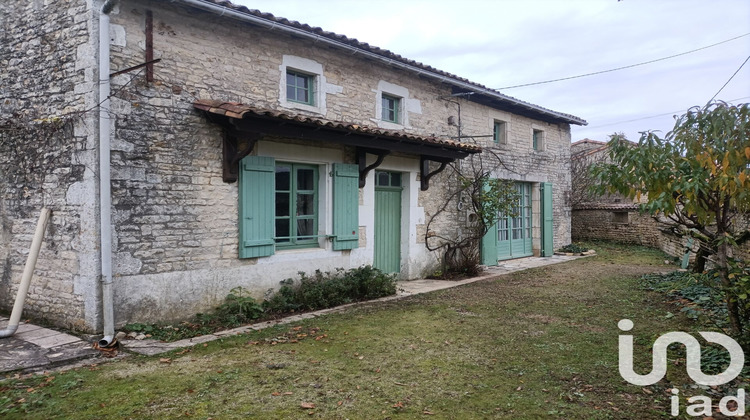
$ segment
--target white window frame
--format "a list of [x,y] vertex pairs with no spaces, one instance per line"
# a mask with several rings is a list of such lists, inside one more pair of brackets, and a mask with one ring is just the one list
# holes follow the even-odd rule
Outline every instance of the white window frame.
[[[510,128],[511,122],[511,115],[508,113],[494,110],[490,110],[488,122],[489,133],[493,134],[491,135],[489,143],[491,145],[500,146],[509,145],[511,132]],[[499,142],[495,142],[494,133],[495,123],[504,123],[503,129],[504,133],[504,141]]]
[[[546,142],[546,131],[541,127],[536,125],[532,125],[531,131],[530,144],[532,150],[537,152],[541,152],[545,151],[547,147]],[[540,137],[537,141],[537,148],[534,147],[534,138],[535,132],[540,132]]]
[[[337,94],[343,91],[343,87],[327,83],[324,73],[323,65],[313,60],[301,57],[289,55],[282,56],[282,63],[279,67],[280,72],[279,85],[279,102],[282,108],[294,109],[307,111],[325,116],[327,109],[326,98],[329,93]],[[308,104],[289,100],[287,98],[287,70],[303,73],[312,77],[312,104]]]
[[[410,128],[409,119],[409,113],[422,114],[420,101],[410,98],[408,89],[404,87],[400,86],[381,80],[378,84],[377,89],[372,91],[376,92],[375,115],[371,120],[380,128],[397,130],[405,128]],[[396,123],[382,119],[382,107],[383,95],[400,99],[398,114]]]

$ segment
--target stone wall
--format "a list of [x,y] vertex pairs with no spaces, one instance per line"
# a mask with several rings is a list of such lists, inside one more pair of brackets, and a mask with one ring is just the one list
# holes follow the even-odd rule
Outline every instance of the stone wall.
[[[607,209],[603,208],[589,209],[574,209],[572,213],[572,237],[574,241],[599,240],[641,245],[659,249],[673,257],[682,258],[688,246],[688,241],[687,237],[677,235],[670,230],[666,224],[658,223],[651,215],[639,213],[634,207],[629,209]],[[746,243],[735,249],[735,258],[747,260],[750,255],[750,243]],[[697,240],[691,248],[692,252],[689,258],[692,263],[698,250]]]
[[[448,117],[461,118],[463,140],[490,146],[504,165],[489,164],[495,177],[535,183],[535,243],[539,242],[538,184],[550,181],[554,186],[555,248],[570,242],[569,167],[570,130],[568,124],[552,124],[496,110],[458,96],[461,108],[443,98],[453,93],[447,86],[373,61],[359,55],[346,54],[323,45],[166,2],[125,1],[111,13],[112,72],[145,62],[145,19],[148,9],[153,12],[154,56],[162,61],[154,65],[154,82],[146,82],[143,68],[112,77],[112,185],[114,241],[115,322],[180,319],[215,306],[233,286],[251,286],[259,294],[302,268],[330,269],[355,266],[372,261],[374,194],[372,174],[361,194],[360,213],[361,249],[333,252],[327,244],[313,250],[291,250],[266,258],[241,260],[237,256],[238,185],[221,180],[222,129],[191,106],[196,99],[219,99],[339,121],[401,130],[423,136],[455,137],[458,133]],[[11,82],[0,86],[0,241],[0,308],[10,308],[39,210],[47,206],[54,211],[27,304],[28,314],[91,332],[100,328],[97,156],[97,62],[98,0],[26,1],[2,2],[3,13],[0,61]],[[405,178],[402,223],[402,277],[414,279],[430,272],[440,257],[425,250],[426,221],[437,211],[453,178],[449,170],[432,179],[429,191],[419,191],[419,157],[395,154],[387,156],[380,169],[402,172]],[[258,142],[256,153],[320,163],[322,170],[330,169],[330,162],[353,162],[353,150],[327,143],[305,144],[285,139]],[[320,67],[319,102],[316,107],[290,106],[281,93],[285,65]],[[398,126],[380,120],[378,110],[381,92],[397,92],[403,99],[403,120]],[[434,227],[444,234],[461,234],[460,224],[470,215],[457,207],[435,221]],[[489,137],[495,117],[509,122],[508,144],[494,145]],[[545,131],[544,151],[531,149],[533,129]]]
[[641,245],[657,248],[660,248],[662,242],[659,237],[657,224],[650,215],[640,213],[632,208],[614,209],[574,209],[572,213],[572,237],[573,241],[602,240]]
[[48,207],[52,212],[24,311],[24,317],[45,318],[57,324],[83,330],[94,330],[97,322],[96,275],[98,263],[95,190],[96,148],[92,135],[96,129],[85,112],[96,106],[93,44],[90,35],[93,27],[91,5],[86,0],[68,0],[52,2],[13,0],[0,3],[0,68],[4,69],[0,88],[0,309],[8,311],[12,308],[41,207]]

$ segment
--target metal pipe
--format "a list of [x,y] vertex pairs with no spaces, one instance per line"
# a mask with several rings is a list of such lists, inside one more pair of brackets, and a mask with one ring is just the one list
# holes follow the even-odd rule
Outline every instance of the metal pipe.
[[113,307],[112,262],[111,187],[111,170],[110,165],[111,143],[110,135],[111,127],[110,102],[110,40],[109,31],[110,27],[109,14],[114,8],[118,0],[106,0],[102,6],[99,18],[99,53],[98,57],[99,71],[99,142],[100,230],[101,271],[102,295],[103,337],[99,342],[99,346],[104,347],[111,345],[114,339],[114,324]]
[[46,227],[50,214],[50,209],[43,208],[40,215],[27,259],[26,263],[8,325],[5,330],[0,331],[0,338],[4,338],[12,336],[17,330],[19,325],[26,297],[37,261]]
[[574,124],[583,125],[589,125],[586,121],[570,115],[560,113],[519,100],[490,89],[424,69],[367,51],[348,44],[300,29],[282,25],[264,18],[241,12],[225,6],[203,0],[172,0],[172,2],[182,2],[194,7],[215,13],[221,16],[227,15],[239,20],[263,26],[272,29],[278,28],[284,32],[321,42],[350,51],[354,54],[359,54],[378,61],[384,62],[388,65],[399,68],[448,84],[469,90],[473,93],[479,93],[546,115]]

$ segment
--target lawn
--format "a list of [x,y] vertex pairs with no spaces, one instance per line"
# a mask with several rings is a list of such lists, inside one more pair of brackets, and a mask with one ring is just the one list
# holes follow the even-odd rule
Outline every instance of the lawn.
[[637,278],[646,273],[672,270],[661,253],[643,248],[595,244],[598,256],[502,276],[453,289],[388,302],[376,303],[290,325],[239,336],[156,357],[132,356],[114,363],[0,382],[0,418],[133,418],[300,418],[351,419],[403,418],[623,419],[668,418],[670,387],[690,384],[682,369],[670,368],[666,379],[647,389],[627,384],[618,374],[618,320],[628,318],[634,321],[636,367],[650,366],[650,344],[656,336],[675,329],[694,332],[701,328],[664,302],[663,296],[641,289]]

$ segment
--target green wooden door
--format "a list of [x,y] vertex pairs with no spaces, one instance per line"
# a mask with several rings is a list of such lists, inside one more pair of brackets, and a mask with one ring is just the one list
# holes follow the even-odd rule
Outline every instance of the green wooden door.
[[515,205],[514,210],[515,217],[507,216],[502,216],[498,219],[497,226],[497,259],[499,260],[524,257],[533,255],[532,244],[532,220],[531,187],[531,183],[516,183],[516,188],[518,195],[518,200]]
[[400,271],[401,237],[401,174],[391,172],[377,171],[375,175],[376,179],[375,188],[375,222],[374,255],[373,265],[384,272],[389,273],[396,273]]

